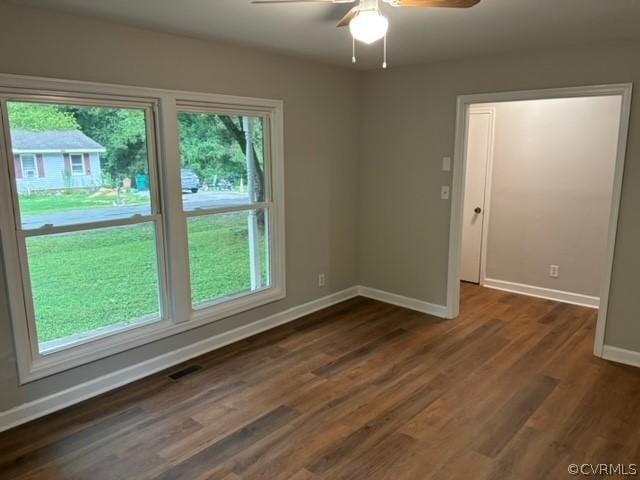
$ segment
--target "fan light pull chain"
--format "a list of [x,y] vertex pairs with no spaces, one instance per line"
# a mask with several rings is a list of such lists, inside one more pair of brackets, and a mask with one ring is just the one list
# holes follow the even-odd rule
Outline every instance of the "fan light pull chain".
[[387,36],[385,33],[383,44],[383,59],[382,68],[385,69],[387,68],[387,64],[386,60],[387,54]]
[[356,38],[352,37],[352,63],[354,64],[356,63],[355,48],[355,39]]

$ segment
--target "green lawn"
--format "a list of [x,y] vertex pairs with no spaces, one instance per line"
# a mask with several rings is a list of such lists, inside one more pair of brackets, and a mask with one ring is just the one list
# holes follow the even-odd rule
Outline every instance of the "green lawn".
[[[27,196],[22,194],[19,198],[20,210],[23,216],[45,214],[49,213],[109,207],[113,205],[117,198],[115,192],[111,190],[102,189],[92,195],[85,192],[67,192],[55,194],[47,193],[39,193]],[[124,205],[145,204],[149,204],[149,197],[144,195],[125,192],[121,193],[120,200]]]
[[[44,342],[87,332],[103,327],[130,323],[141,317],[159,313],[158,276],[156,269],[154,229],[151,224],[139,225],[57,235],[30,237],[27,243],[39,341]],[[189,219],[189,239],[194,303],[250,289],[246,212],[196,218]],[[264,251],[264,238],[261,242]],[[266,260],[263,253],[263,265]]]
[[[192,217],[188,221],[189,248],[190,256],[192,295],[192,302],[196,304],[230,294],[250,290],[250,275],[247,218],[247,213],[230,213],[213,216]],[[260,235],[263,282],[266,282],[266,270],[264,266],[266,258],[264,236]]]

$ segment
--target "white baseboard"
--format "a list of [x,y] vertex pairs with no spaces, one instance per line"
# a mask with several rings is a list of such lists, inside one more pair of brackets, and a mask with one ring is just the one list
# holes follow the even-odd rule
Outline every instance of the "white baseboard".
[[612,361],[620,363],[637,367],[640,367],[640,352],[624,349],[607,345],[604,345],[602,354],[602,358]]
[[374,289],[369,287],[359,286],[358,291],[359,295],[395,305],[425,313],[446,319],[447,312],[447,308],[444,306],[431,303],[380,290]]
[[481,283],[482,286],[486,287],[525,295],[567,303],[582,306],[594,308],[598,308],[600,303],[599,297],[591,296],[575,293],[560,290],[556,290],[500,280],[486,278]]
[[173,366],[232,343],[257,334],[314,312],[359,295],[359,287],[351,287],[341,291],[286,310],[244,326],[231,330],[123,369],[108,374],[39,399],[22,404],[0,413],[0,432],[54,412]]

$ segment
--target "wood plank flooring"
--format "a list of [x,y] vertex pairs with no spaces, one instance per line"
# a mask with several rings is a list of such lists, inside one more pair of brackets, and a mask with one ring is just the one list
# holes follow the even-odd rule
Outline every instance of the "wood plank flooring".
[[640,463],[640,370],[611,363],[591,356],[597,311],[463,284],[463,302],[459,319],[447,321],[364,298],[353,299],[129,385],[0,435],[0,479],[224,479],[312,480],[331,479],[541,479],[570,478],[566,470],[569,463]]

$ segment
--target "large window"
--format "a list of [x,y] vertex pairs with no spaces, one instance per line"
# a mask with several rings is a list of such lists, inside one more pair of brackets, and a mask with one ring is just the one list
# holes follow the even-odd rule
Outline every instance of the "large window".
[[[152,107],[105,107],[72,103],[40,103],[30,98],[26,101],[12,100],[7,103],[7,117],[13,147],[39,149],[50,170],[59,169],[58,173],[36,188],[21,191],[17,174],[13,186],[18,193],[16,215],[21,219],[17,231],[24,260],[23,283],[30,299],[28,311],[33,316],[38,354],[67,348],[88,339],[115,333],[130,326],[160,319],[162,306],[160,300],[161,283],[159,273],[165,269],[159,262],[158,252],[162,249],[161,216],[153,195],[147,190],[123,187],[125,180],[154,171],[150,158],[148,121]],[[66,153],[70,148],[92,148],[103,151],[99,175],[92,184],[74,182],[72,176],[85,174],[84,154]],[[35,155],[22,155],[22,173],[25,178],[31,178],[29,167],[35,169]],[[149,188],[156,191],[156,181]]]
[[282,202],[281,102],[123,87],[0,77],[0,107],[3,133],[2,152],[7,181],[0,184],[0,221],[21,381],[29,381],[273,301],[284,296],[284,242]]
[[[196,307],[248,292],[268,288],[270,284],[268,226],[270,199],[270,179],[265,170],[264,117],[252,115],[224,115],[200,111],[180,111],[179,116],[182,191],[192,192],[197,184],[198,194],[184,194],[183,199],[183,210],[187,220],[192,304]],[[186,184],[185,176],[192,179]]]

